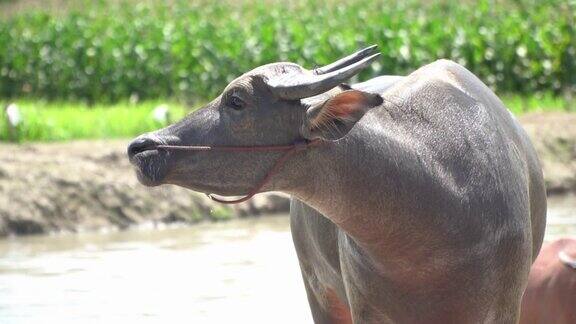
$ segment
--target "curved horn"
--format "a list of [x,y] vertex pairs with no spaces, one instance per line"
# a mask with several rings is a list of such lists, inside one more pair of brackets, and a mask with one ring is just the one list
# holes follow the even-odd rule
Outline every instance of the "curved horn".
[[291,100],[311,97],[327,91],[335,87],[358,73],[365,68],[381,54],[379,52],[338,70],[319,75],[311,73],[295,72],[284,74],[266,81],[273,92],[281,98]]
[[318,75],[328,73],[342,68],[348,65],[355,63],[373,53],[378,47],[378,45],[372,45],[345,57],[338,60],[332,63],[322,67],[314,69],[314,73]]

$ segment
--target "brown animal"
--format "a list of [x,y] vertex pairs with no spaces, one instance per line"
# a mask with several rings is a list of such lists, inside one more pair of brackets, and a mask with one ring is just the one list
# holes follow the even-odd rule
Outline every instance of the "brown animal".
[[553,242],[544,246],[531,269],[528,285],[522,301],[521,324],[576,324],[576,239],[564,238]]

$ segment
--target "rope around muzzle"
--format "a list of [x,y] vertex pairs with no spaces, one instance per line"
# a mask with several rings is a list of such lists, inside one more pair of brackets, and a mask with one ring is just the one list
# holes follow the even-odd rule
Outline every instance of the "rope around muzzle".
[[235,152],[285,152],[274,164],[256,186],[243,197],[238,199],[230,200],[223,199],[210,194],[205,194],[212,200],[224,204],[234,204],[244,202],[250,199],[259,192],[262,188],[278,171],[291,156],[310,147],[321,143],[320,139],[315,139],[313,140],[305,140],[297,141],[292,144],[288,145],[251,146],[188,146],[166,145],[159,145],[155,148],[165,150],[188,151],[212,151]]

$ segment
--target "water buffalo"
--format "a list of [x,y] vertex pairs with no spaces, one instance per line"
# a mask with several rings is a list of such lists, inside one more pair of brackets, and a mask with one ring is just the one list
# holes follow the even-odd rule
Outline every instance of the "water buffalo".
[[174,184],[201,192],[226,196],[252,194],[265,191],[281,191],[291,194],[291,228],[313,317],[316,323],[516,323],[519,318],[521,297],[526,285],[530,267],[541,246],[545,226],[546,196],[538,158],[525,132],[492,91],[464,67],[447,60],[436,61],[404,77],[382,77],[351,86],[342,84],[379,57],[373,46],[323,67],[309,71],[294,63],[274,63],[258,67],[233,80],[216,99],[172,126],[136,138],[128,148],[128,155],[144,185]]
[[553,242],[544,246],[532,267],[527,287],[522,301],[521,324],[543,324],[547,323],[562,324],[576,324],[576,239],[565,238]]

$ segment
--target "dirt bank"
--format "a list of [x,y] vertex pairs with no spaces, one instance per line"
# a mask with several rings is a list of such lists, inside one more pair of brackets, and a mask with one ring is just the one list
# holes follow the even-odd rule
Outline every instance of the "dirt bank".
[[[12,145],[0,143],[0,236],[63,231],[81,231],[109,227],[123,228],[136,224],[148,222],[155,224],[179,222],[193,223],[203,220],[213,220],[271,213],[289,210],[286,196],[275,194],[263,194],[246,203],[230,207],[214,203],[202,195],[173,186],[165,186],[158,188],[146,188],[138,183],[125,156],[126,140],[108,141],[80,141],[68,143]],[[576,114],[558,113],[524,115],[520,120],[532,138],[542,160],[549,193],[556,194],[576,190]]]
[[157,188],[148,188],[139,184],[125,154],[127,140],[107,141],[79,141],[68,143],[10,145],[0,144],[0,236],[15,234],[31,234],[60,231],[82,231],[108,227],[124,228],[136,224],[147,222],[159,224],[178,222],[192,223],[204,220],[214,220],[285,211],[289,208],[286,196],[278,194],[262,195],[248,202],[230,207],[212,202],[206,196],[174,186],[165,186]]
[[538,153],[542,163],[548,194],[557,194],[576,191],[576,113],[558,113],[536,113],[527,115],[520,118],[521,123],[530,136]]

